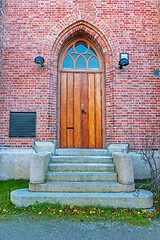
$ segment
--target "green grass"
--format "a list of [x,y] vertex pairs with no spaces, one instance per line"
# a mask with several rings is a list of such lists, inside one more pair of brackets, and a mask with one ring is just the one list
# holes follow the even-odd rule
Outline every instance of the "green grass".
[[[94,206],[79,207],[73,206],[63,206],[59,204],[38,204],[38,203],[33,206],[25,207],[17,207],[11,203],[10,198],[10,194],[12,190],[23,188],[28,188],[29,181],[25,180],[9,180],[5,181],[0,181],[0,220],[8,219],[9,218],[23,215],[24,216],[28,216],[35,219],[39,219],[43,218],[47,219],[60,218],[72,220],[87,221],[101,221],[105,220],[114,221],[124,221],[131,224],[141,225],[145,225],[153,221],[156,221],[160,219],[160,196],[154,193],[155,212],[148,212],[144,210],[126,209],[103,208],[99,206],[94,207]],[[144,183],[148,183],[146,182],[137,182],[136,187]],[[146,185],[141,188],[148,188]]]

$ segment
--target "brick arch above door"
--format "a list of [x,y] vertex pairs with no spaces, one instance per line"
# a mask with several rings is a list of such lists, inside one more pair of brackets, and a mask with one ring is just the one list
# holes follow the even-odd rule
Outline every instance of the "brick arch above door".
[[[96,22],[95,20],[94,25],[83,20],[82,20],[74,22],[70,25],[66,26],[62,26],[64,25],[63,23],[61,27],[56,27],[62,29],[62,31],[55,37],[54,38],[54,42],[53,47],[51,51],[51,64],[56,66],[60,51],[63,47],[64,44],[75,37],[75,36],[79,34],[85,36],[85,35],[93,41],[99,48],[101,52],[104,56],[105,60],[107,59],[109,63],[109,66],[106,66],[112,68],[112,65],[115,58],[120,51],[119,46],[119,44],[112,31],[109,27],[105,25],[105,23],[101,20],[98,21],[96,27]],[[111,50],[114,49],[114,51]]]
[[[50,111],[49,116],[50,114],[49,123],[52,130],[52,140],[57,139],[56,135],[57,130],[55,130],[55,125],[53,128],[53,123],[57,122],[57,115],[52,114],[57,111],[58,102],[54,100],[56,99],[56,94],[57,94],[55,90],[57,85],[58,64],[59,58],[61,51],[66,43],[70,41],[74,38],[80,35],[84,36],[94,44],[96,45],[99,51],[103,57],[104,63],[104,70],[105,74],[104,81],[104,85],[107,86],[108,91],[106,93],[105,99],[105,103],[106,121],[105,137],[109,139],[112,126],[111,120],[112,116],[112,111],[113,95],[109,89],[112,89],[113,69],[113,54],[112,49],[103,33],[96,27],[89,23],[85,21],[80,20],[80,21],[75,22],[69,26],[62,30],[55,40],[51,53],[50,68],[50,92],[49,101],[50,99],[49,106]],[[113,37],[112,47],[116,47],[116,41]],[[59,124],[57,123],[56,126]]]

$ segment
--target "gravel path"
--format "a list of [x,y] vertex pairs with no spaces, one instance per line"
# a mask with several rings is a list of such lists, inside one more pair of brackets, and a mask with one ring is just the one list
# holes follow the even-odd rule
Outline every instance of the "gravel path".
[[160,240],[160,222],[157,222],[148,227],[132,226],[125,224],[117,222],[112,223],[108,222],[73,222],[65,220],[30,220],[29,218],[19,217],[21,218],[11,219],[4,221],[0,222],[0,240],[106,240],[104,239],[111,240],[156,240]]

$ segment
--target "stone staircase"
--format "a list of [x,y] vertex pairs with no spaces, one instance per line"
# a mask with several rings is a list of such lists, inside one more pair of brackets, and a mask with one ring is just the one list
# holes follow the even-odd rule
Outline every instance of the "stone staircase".
[[134,184],[129,185],[121,184],[117,182],[117,174],[115,171],[115,165],[111,156],[108,156],[108,151],[104,149],[56,149],[56,156],[51,156],[51,161],[49,165],[49,170],[46,176],[46,182],[39,184],[29,184],[29,190],[33,192],[50,192],[87,193],[95,193],[118,192],[134,192],[135,188]]
[[[32,178],[32,183],[29,184],[29,189],[20,189],[16,190],[11,193],[11,202],[17,206],[27,206],[35,204],[36,202],[43,203],[58,203],[63,205],[84,206],[92,205],[95,206],[99,205],[104,207],[137,208],[151,208],[153,205],[153,200],[152,193],[145,190],[140,190],[137,195],[134,184],[120,184],[117,180],[117,174],[115,171],[115,165],[111,156],[108,155],[108,151],[105,149],[56,149],[56,154],[52,156],[48,167],[48,163],[44,168],[48,168],[48,173],[47,171],[45,182],[41,183],[36,183]],[[34,168],[32,167],[32,176],[38,176],[43,179],[39,169],[40,165],[43,166],[43,157],[46,153],[42,151],[32,159],[32,163],[35,163]],[[49,162],[49,154],[48,156],[48,160]],[[45,172],[44,177],[45,179]],[[31,175],[30,180],[31,182]]]

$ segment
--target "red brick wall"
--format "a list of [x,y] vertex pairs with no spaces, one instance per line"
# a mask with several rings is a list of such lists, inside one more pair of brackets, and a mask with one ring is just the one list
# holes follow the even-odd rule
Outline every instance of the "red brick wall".
[[[58,126],[57,113],[58,100],[57,91],[57,64],[60,51],[64,44],[79,32],[91,39],[98,47],[102,53],[105,63],[105,110],[106,114],[105,131],[105,135],[106,143],[113,142],[130,142],[131,125],[135,134],[135,139],[137,144],[142,144],[143,132],[150,131],[150,124],[145,121],[149,119],[157,133],[159,132],[160,108],[160,99],[159,95],[160,85],[160,76],[153,76],[153,70],[160,69],[160,63],[159,52],[160,48],[158,26],[158,0],[150,0],[144,1],[132,0],[71,0],[51,1],[43,0],[39,1],[31,0],[8,0],[3,2],[4,15],[1,23],[4,27],[3,44],[1,94],[1,107],[0,144],[3,146],[22,147],[30,147],[32,143],[32,138],[9,138],[9,115],[10,111],[37,111],[37,120],[36,139],[47,140],[57,140],[57,124]],[[129,52],[130,64],[122,69],[118,69],[119,55],[120,52]],[[44,56],[45,62],[45,68],[38,68],[34,62],[34,58],[38,55]]]

